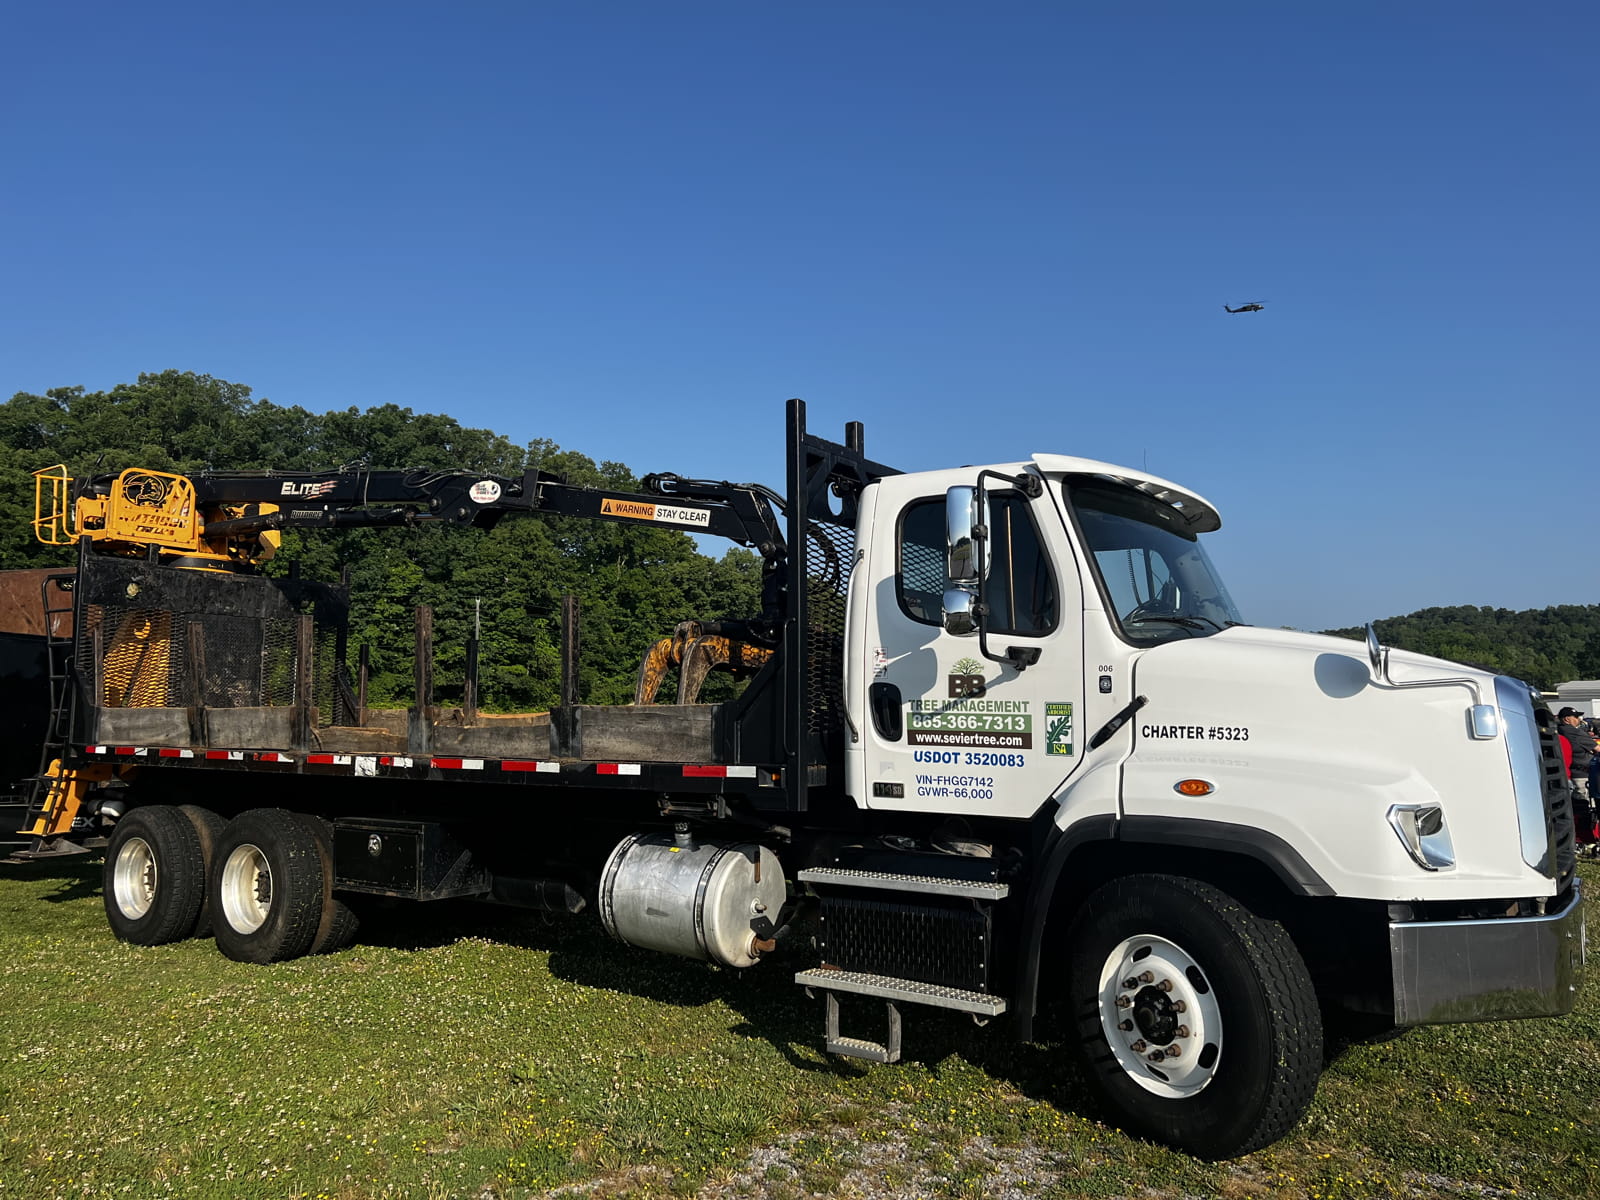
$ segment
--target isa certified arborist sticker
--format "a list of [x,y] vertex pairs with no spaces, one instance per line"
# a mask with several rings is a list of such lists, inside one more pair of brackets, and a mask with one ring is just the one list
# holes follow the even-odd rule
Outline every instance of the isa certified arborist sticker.
[[1070,756],[1074,754],[1074,723],[1073,704],[1069,702],[1046,702],[1046,753],[1050,756]]

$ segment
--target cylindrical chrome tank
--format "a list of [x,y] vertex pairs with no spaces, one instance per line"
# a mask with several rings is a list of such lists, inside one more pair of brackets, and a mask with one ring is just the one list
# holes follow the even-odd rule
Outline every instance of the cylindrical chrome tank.
[[633,834],[618,844],[607,860],[600,883],[599,904],[603,923],[610,934],[629,945],[677,954],[739,968],[753,966],[759,959],[752,942],[770,937],[786,894],[782,867],[773,851],[753,843],[696,842],[669,834]]

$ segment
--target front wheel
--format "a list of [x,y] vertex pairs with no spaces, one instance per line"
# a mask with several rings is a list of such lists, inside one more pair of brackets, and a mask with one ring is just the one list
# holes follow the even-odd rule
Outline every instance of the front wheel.
[[1142,874],[1113,881],[1092,895],[1071,925],[1069,984],[1076,1046],[1088,1082],[1117,1121],[1132,1130],[1203,1158],[1233,1158],[1276,1141],[1292,1128],[1312,1100],[1322,1064],[1322,1032],[1316,996],[1303,960],[1281,924],[1258,916],[1220,889],[1186,877]]

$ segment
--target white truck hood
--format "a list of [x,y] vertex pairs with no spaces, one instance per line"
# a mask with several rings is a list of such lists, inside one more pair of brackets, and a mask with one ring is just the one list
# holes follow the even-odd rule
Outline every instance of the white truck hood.
[[[1496,701],[1493,674],[1402,650],[1390,653],[1389,675],[1398,684],[1438,680],[1442,686],[1406,689],[1374,681],[1363,643],[1290,631],[1237,627],[1215,635],[1158,646],[1137,657],[1133,689],[1148,700],[1136,717],[1123,779],[1124,814],[1187,818],[1262,829],[1287,841],[1338,894],[1393,900],[1550,894],[1554,883],[1524,863],[1506,737],[1527,735],[1520,728],[1485,741],[1471,737],[1471,706]],[[1428,872],[1410,858],[1387,820],[1392,805],[1441,803],[1453,837],[1458,861],[1446,871]],[[1201,778],[1215,787],[1208,797],[1190,798],[1174,789],[1185,778]]]

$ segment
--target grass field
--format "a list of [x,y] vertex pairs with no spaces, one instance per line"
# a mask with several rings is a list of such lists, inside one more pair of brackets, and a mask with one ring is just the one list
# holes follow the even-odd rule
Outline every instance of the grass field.
[[[231,963],[204,940],[149,950],[116,943],[102,918],[98,863],[0,868],[0,1197],[371,1197],[684,1196],[1593,1197],[1600,1194],[1600,994],[1591,986],[1574,1015],[1560,1020],[1422,1029],[1397,1042],[1352,1048],[1330,1067],[1310,1115],[1287,1141],[1232,1164],[1202,1164],[1100,1125],[1059,1050],[1010,1045],[1001,1027],[977,1028],[964,1018],[908,1010],[906,1063],[888,1068],[830,1060],[820,1053],[821,1009],[790,982],[789,963],[736,974],[629,949],[606,939],[588,918],[556,922],[500,910],[406,907],[369,922],[353,950],[266,968]],[[1588,890],[1600,890],[1600,872],[1586,866]]]

